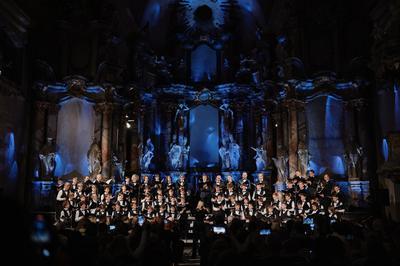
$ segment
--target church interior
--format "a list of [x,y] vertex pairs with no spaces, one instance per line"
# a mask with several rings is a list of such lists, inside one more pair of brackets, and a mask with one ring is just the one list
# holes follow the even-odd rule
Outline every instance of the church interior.
[[[1,0],[0,6],[0,199],[5,199],[0,211],[10,210],[20,221],[2,221],[1,231],[24,240],[24,233],[32,236],[26,243],[26,254],[44,265],[70,265],[75,259],[87,265],[246,265],[246,254],[250,254],[252,264],[260,265],[268,263],[314,265],[323,262],[327,265],[367,265],[372,262],[395,265],[399,258],[400,243],[394,239],[400,235],[400,35],[400,1],[358,0],[147,0],[139,1],[117,0]],[[294,255],[297,242],[290,246],[297,223],[307,227],[305,233],[312,243],[307,256]],[[393,231],[381,242],[392,247],[385,250],[377,237],[363,250],[360,243],[371,240],[359,232],[383,234],[384,228]],[[72,248],[77,232],[83,233],[85,255]],[[325,252],[322,247],[335,249],[339,240],[345,243],[346,254]],[[249,236],[232,240],[238,222]],[[177,235],[167,248],[156,245],[164,241],[165,234]],[[27,223],[26,229],[14,234],[6,228]],[[250,237],[253,223],[259,231],[260,243]],[[115,252],[122,245],[120,235],[130,238],[129,246]],[[99,238],[96,246],[86,238],[92,234]],[[148,230],[163,241],[145,237]],[[158,220],[164,226],[163,233],[157,233]],[[208,229],[215,235],[210,241]],[[108,190],[111,204],[106,203]],[[339,237],[344,227],[350,228]],[[282,232],[291,232],[288,239]],[[97,234],[91,231],[95,223]],[[159,261],[152,254],[159,254]]]

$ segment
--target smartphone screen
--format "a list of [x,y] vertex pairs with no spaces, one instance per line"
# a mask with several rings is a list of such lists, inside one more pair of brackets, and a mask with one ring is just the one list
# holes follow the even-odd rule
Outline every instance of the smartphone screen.
[[139,216],[138,219],[138,223],[141,227],[142,226],[145,220],[143,216]]
[[306,224],[310,224],[308,225],[314,224],[314,222],[313,218],[307,218],[305,219],[304,219],[303,223]]
[[259,235],[270,235],[271,234],[271,230],[269,229],[262,229],[259,231]]
[[224,234],[226,233],[226,229],[223,227],[214,226],[213,228],[213,232],[216,234]]

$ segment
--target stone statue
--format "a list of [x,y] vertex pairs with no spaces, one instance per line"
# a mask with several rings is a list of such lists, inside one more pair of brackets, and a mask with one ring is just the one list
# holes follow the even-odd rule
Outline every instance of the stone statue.
[[218,108],[223,111],[223,117],[229,119],[231,119],[233,116],[233,111],[230,109],[229,104],[230,103],[225,102]]
[[[180,160],[182,152],[182,147],[175,142],[175,140],[174,140],[171,146],[170,150],[168,154],[169,160],[170,165],[172,170],[178,170],[180,166]],[[174,139],[176,139],[176,136],[174,136]]]
[[48,138],[46,143],[40,151],[39,153],[39,157],[41,164],[40,170],[41,176],[39,177],[54,177],[54,173],[56,165],[56,150],[54,145],[53,144],[53,140],[52,138]]
[[359,177],[365,177],[367,176],[368,166],[367,156],[365,156],[364,150],[361,146],[357,148],[357,152],[359,156],[359,162],[360,160],[359,167]]
[[113,174],[115,178],[122,181],[124,177],[125,173],[124,174],[124,169],[123,165],[124,165],[118,158],[115,154],[112,157],[113,173],[115,174]]
[[225,170],[238,170],[239,166],[240,158],[240,146],[236,143],[231,134],[229,134],[229,138],[222,138],[222,144],[220,148],[219,149],[219,154],[221,158],[222,164],[222,169]]
[[234,140],[232,135],[230,133],[229,139],[230,137],[229,150],[229,154],[230,164],[231,170],[238,170],[239,166],[240,156],[240,147]]
[[300,168],[299,166],[300,173],[301,171],[302,176],[306,176],[307,171],[309,166],[310,157],[309,154],[308,149],[302,148],[303,149],[298,149],[297,153],[298,155]]
[[229,148],[226,142],[223,137],[222,141],[222,145],[219,149],[219,154],[221,158],[222,165],[222,169],[225,170],[230,169],[231,165],[230,164],[230,157]]
[[261,145],[257,148],[251,147],[256,153],[255,157],[254,158],[256,162],[257,171],[261,171],[265,170],[265,169],[267,165],[267,153],[263,146]]
[[143,151],[140,158],[140,166],[142,171],[148,171],[151,161],[154,156],[154,146],[150,138],[146,140],[146,146],[141,148],[143,148]]
[[358,178],[357,173],[357,164],[359,159],[359,155],[357,152],[353,152],[351,153],[347,153],[343,155],[344,159],[345,159],[348,177],[351,179],[356,179]]
[[186,113],[190,110],[186,104],[187,103],[180,103],[179,105],[178,103],[177,109],[175,115],[175,122],[177,122],[180,129],[184,129],[187,125],[187,117]]
[[101,164],[101,150],[97,143],[96,139],[94,138],[93,137],[93,141],[87,153],[88,167],[89,173],[92,177],[98,175],[96,174],[100,174],[102,169]]
[[179,143],[181,147],[181,163],[180,167],[183,169],[184,169],[188,166],[187,165],[189,159],[189,155],[190,147],[191,146],[187,145],[187,138],[183,136],[182,137],[180,143]]
[[221,117],[221,135],[224,137],[228,137],[230,134],[230,129],[232,128],[233,120],[233,112],[230,108],[228,103],[226,102],[224,102],[219,108],[223,113],[223,114]]
[[278,173],[278,182],[285,182],[287,178],[288,172],[288,156],[280,156],[277,158],[272,158],[273,161]]

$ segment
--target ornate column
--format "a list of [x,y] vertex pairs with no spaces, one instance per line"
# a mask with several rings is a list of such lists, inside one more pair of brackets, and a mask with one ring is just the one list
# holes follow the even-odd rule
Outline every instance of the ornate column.
[[239,169],[241,169],[243,164],[243,152],[244,138],[243,134],[244,130],[243,117],[243,112],[244,104],[242,103],[237,103],[235,106],[235,112],[234,110],[235,118],[235,139],[241,150],[241,154],[239,164]]
[[101,143],[102,165],[102,175],[106,177],[110,177],[111,172],[111,135],[112,131],[111,124],[112,126],[111,120],[112,116],[113,106],[111,103],[102,103],[100,106],[102,113],[102,126]]
[[357,137],[358,143],[362,149],[358,156],[360,156],[358,165],[357,169],[358,177],[359,178],[366,180],[368,179],[368,167],[372,165],[372,164],[368,162],[372,162],[371,154],[372,146],[371,148],[372,143],[371,138],[372,140],[371,131],[374,129],[370,126],[371,127],[367,127],[373,123],[369,123],[368,118],[367,112],[368,104],[365,99],[357,99],[354,103],[355,109],[357,133]]
[[266,107],[266,115],[267,123],[265,132],[266,136],[266,142],[265,146],[267,153],[267,163],[268,167],[270,165],[272,161],[272,157],[276,156],[275,155],[274,140],[275,120],[273,112],[273,104],[268,104],[267,102]]
[[261,112],[261,124],[262,128],[261,131],[262,145],[264,150],[267,151],[266,166],[268,165],[268,155],[269,136],[270,126],[270,120],[268,116],[269,113],[268,112],[264,107]]
[[298,169],[298,160],[297,151],[299,142],[298,141],[298,128],[297,107],[298,101],[294,99],[287,99],[289,100],[285,100],[284,105],[287,109],[288,113],[288,140],[289,172],[290,176],[293,176],[295,171]]
[[161,152],[162,147],[161,146],[161,124],[160,117],[161,115],[159,106],[156,99],[154,99],[151,106],[152,112],[152,128],[151,133],[152,141],[154,145],[154,156],[152,160],[152,162],[156,167],[156,171],[160,171],[160,161],[162,161],[162,157],[160,152]]
[[242,150],[243,164],[243,168],[247,169],[248,168],[252,165],[252,157],[250,153],[250,146],[251,146],[254,139],[254,130],[255,130],[253,118],[253,112],[251,104],[247,102],[245,106],[244,119],[244,128],[246,128],[246,134],[243,135],[247,137],[244,140],[244,146],[243,144],[244,149]]
[[283,104],[278,104],[277,109],[272,115],[274,122],[274,134],[276,137],[276,154],[274,154],[273,161],[277,171],[276,174],[277,179],[274,185],[276,191],[281,191],[285,188],[284,183],[287,177],[287,172],[288,166],[286,135],[287,137],[287,111]]
[[173,107],[168,103],[162,103],[161,108],[162,106],[162,112],[164,115],[164,124],[163,137],[164,157],[164,167],[165,169],[169,169],[169,157],[168,155],[170,147],[170,143],[172,138],[172,115]]
[[132,144],[132,150],[131,148],[132,153],[132,157],[130,158],[136,158],[136,160],[132,160],[131,165],[131,169],[135,169],[135,171],[137,171],[141,170],[140,162],[140,158],[139,158],[142,152],[143,146],[144,145],[145,145],[146,140],[144,134],[144,129],[145,117],[146,107],[143,103],[139,108],[139,111],[137,115],[138,120],[137,127],[138,125],[137,133],[138,131],[137,138],[137,144]]
[[58,112],[61,107],[57,104],[49,104],[49,106],[47,110],[47,121],[46,136],[47,138],[51,138],[55,140],[57,136],[57,132]]
[[350,144],[356,139],[356,127],[355,118],[354,105],[352,101],[347,101],[345,102],[344,103],[344,137],[346,141],[345,142],[345,148],[346,152],[351,150]]
[[32,176],[38,178],[39,176],[39,166],[40,164],[38,156],[39,151],[45,142],[46,134],[46,114],[50,104],[47,102],[37,101],[39,102],[35,102],[34,108],[35,116],[34,120],[33,139],[32,137],[33,145],[33,151],[34,151],[31,164],[32,165],[31,170],[32,168]]
[[139,134],[141,125],[140,118],[141,109],[140,108],[136,108],[134,107],[132,111],[130,113],[133,119],[135,120],[130,129],[128,135],[130,139],[129,138],[128,144],[129,142],[129,147],[126,148],[129,153],[130,154],[126,156],[130,159],[127,166],[130,171],[136,174],[139,170],[139,152],[138,148],[140,142],[140,138]]
[[297,169],[301,171],[302,176],[306,176],[309,164],[309,155],[307,135],[307,121],[305,111],[305,103],[300,101],[297,101],[296,109],[297,115],[297,121],[298,143],[297,148],[298,164]]

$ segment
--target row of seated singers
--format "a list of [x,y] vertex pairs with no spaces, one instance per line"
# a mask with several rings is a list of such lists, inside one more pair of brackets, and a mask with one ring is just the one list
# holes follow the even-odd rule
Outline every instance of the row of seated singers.
[[[253,183],[248,178],[247,173],[244,172],[236,184],[230,175],[225,182],[221,176],[217,176],[213,182],[204,174],[199,182],[197,197],[202,203],[205,214],[205,221],[212,222],[215,213],[224,214],[227,219],[235,217],[247,221],[253,217],[270,221],[277,219],[284,222],[295,217],[307,218],[322,215],[328,215],[333,219],[337,219],[337,215],[344,212],[343,196],[339,186],[335,186],[327,174],[320,181],[315,178],[313,171],[310,171],[309,177],[303,178],[296,172],[295,176],[287,181],[287,187],[285,191],[272,193],[262,174],[258,175],[257,181]],[[149,220],[159,217],[171,221],[180,221],[185,222],[188,214],[191,210],[188,199],[195,196],[189,189],[184,176],[181,176],[174,184],[169,176],[163,181],[157,174],[152,181],[146,175],[142,180],[136,175],[126,178],[119,191],[113,194],[110,186],[102,181],[102,176],[98,175],[93,182],[88,177],[81,183],[75,177],[71,183],[66,182],[57,194],[57,218],[61,223],[73,224],[88,216],[111,223],[117,219],[126,218],[135,222],[140,214]]]

